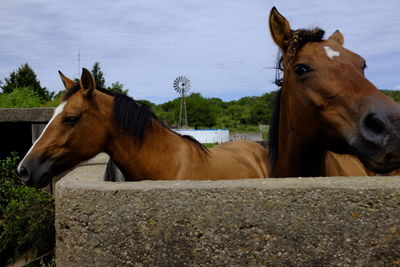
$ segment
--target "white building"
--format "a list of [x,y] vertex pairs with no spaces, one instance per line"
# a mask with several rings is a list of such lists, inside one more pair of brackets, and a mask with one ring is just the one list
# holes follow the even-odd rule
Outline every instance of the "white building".
[[229,140],[229,130],[223,129],[202,130],[186,129],[173,129],[173,130],[181,135],[187,135],[191,136],[201,143],[217,143],[228,142]]

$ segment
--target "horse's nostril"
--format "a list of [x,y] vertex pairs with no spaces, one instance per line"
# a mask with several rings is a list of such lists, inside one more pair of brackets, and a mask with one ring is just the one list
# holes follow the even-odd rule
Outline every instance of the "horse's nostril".
[[20,166],[17,170],[18,174],[23,181],[26,182],[29,180],[30,176],[29,170],[25,167],[24,166]]
[[364,126],[369,130],[374,133],[378,135],[383,133],[385,130],[385,126],[383,121],[375,114],[370,114],[365,118],[364,122]]
[[393,154],[391,153],[389,153],[385,155],[384,161],[387,163],[389,163],[393,158]]

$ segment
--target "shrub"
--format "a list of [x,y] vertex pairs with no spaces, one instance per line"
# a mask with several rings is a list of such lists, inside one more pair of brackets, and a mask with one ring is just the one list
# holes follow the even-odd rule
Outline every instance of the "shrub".
[[15,173],[15,169],[19,160],[17,153],[12,153],[10,157],[0,161],[0,260],[0,266],[14,261],[28,251],[33,250],[39,256],[47,253],[53,250],[55,238],[54,219],[54,199],[49,193],[22,185]]
[[37,107],[41,105],[42,104],[42,100],[38,95],[38,94],[28,87],[24,87],[22,88],[17,88],[11,92],[9,93],[4,93],[0,94],[0,108],[28,108]]

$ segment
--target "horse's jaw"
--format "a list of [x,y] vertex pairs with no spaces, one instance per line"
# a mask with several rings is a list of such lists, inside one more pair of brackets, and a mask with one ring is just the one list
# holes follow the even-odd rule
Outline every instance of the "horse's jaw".
[[365,144],[364,142],[361,142],[351,145],[352,154],[356,156],[368,170],[373,171],[371,172],[382,174],[394,171],[400,169],[400,155],[397,153],[388,152],[384,149],[372,146],[371,144]]

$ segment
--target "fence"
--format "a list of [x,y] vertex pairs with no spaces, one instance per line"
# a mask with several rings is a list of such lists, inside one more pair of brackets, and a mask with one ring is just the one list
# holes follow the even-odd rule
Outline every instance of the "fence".
[[58,266],[268,266],[295,265],[310,266],[341,265],[372,266],[397,265],[400,260],[400,181],[397,177],[349,178],[333,177],[325,178],[255,179],[224,181],[149,181],[116,183],[103,181],[107,158],[104,154],[74,170],[61,180],[56,187],[56,220],[57,242],[56,257]]

